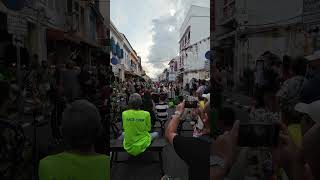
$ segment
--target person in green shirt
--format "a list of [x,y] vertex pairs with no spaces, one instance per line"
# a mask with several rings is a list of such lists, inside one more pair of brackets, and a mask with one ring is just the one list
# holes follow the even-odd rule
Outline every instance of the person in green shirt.
[[66,144],[70,146],[67,150],[61,153],[53,155],[49,155],[40,161],[38,174],[39,176],[39,180],[86,180],[90,179],[99,180],[110,180],[110,157],[103,154],[97,154],[94,144],[98,137],[101,135],[102,129],[101,119],[97,108],[86,100],[78,100],[74,102],[64,111],[62,121],[61,128],[62,134]]
[[123,145],[128,154],[135,156],[137,156],[145,151],[150,145],[152,140],[158,137],[160,133],[156,132],[149,133],[151,130],[151,120],[150,113],[146,111],[140,110],[142,103],[142,99],[140,95],[134,92],[129,98],[128,104],[130,108],[122,113],[123,127],[124,131],[118,139],[121,140],[123,139]]

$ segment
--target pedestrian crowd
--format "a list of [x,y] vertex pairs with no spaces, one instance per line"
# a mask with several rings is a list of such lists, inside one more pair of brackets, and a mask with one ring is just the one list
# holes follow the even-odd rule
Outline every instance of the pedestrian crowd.
[[[51,155],[47,154],[40,158],[38,175],[40,180],[53,179],[109,179],[108,133],[109,127],[106,122],[114,109],[120,109],[118,119],[121,123],[122,132],[116,132],[117,138],[123,141],[124,148],[130,155],[137,156],[143,153],[160,134],[155,128],[158,121],[167,141],[173,146],[176,154],[188,164],[189,179],[242,179],[246,177],[271,180],[300,179],[313,180],[320,179],[320,158],[319,154],[320,124],[320,51],[305,57],[286,57],[282,60],[276,55],[267,51],[257,60],[254,76],[253,100],[247,123],[271,124],[280,129],[279,135],[275,137],[278,143],[270,147],[239,147],[240,123],[236,118],[235,109],[223,105],[222,93],[228,85],[227,71],[215,65],[211,71],[211,80],[192,80],[183,87],[177,83],[163,82],[147,82],[141,78],[131,79],[125,82],[119,82],[107,74],[112,71],[101,66],[94,68],[87,65],[78,65],[73,61],[50,67],[44,60],[40,65],[36,55],[30,69],[22,72],[23,79],[22,94],[24,102],[24,113],[31,112],[34,117],[50,118],[53,138],[64,142],[64,151]],[[27,179],[28,165],[31,161],[30,144],[25,136],[20,123],[14,118],[19,98],[17,87],[12,82],[3,78],[0,82],[0,95],[1,143],[1,166],[0,171],[1,179]],[[179,130],[186,119],[190,119],[193,130],[192,136],[188,137],[182,135]],[[168,112],[169,108],[175,108],[175,114],[170,117]],[[111,78],[112,85],[108,84]]]
[[[149,145],[151,144],[152,140],[160,136],[160,133],[155,131],[158,124],[162,134],[164,134],[165,125],[167,121],[170,118],[168,110],[183,101],[185,95],[189,94],[179,83],[167,82],[147,82],[136,79],[131,79],[125,82],[119,83],[116,87],[113,96],[118,97],[122,94],[122,98],[126,100],[125,108],[113,108],[116,109],[122,109],[120,118],[118,122],[122,122],[122,127],[115,129],[118,130],[123,129],[123,132],[114,132],[119,140],[124,140],[123,145],[129,154],[136,156],[144,152]],[[199,101],[203,109],[205,102],[205,96],[207,102],[210,94],[208,93],[203,97],[204,93],[208,91],[207,81],[203,80],[199,80],[194,82],[195,91],[193,93],[193,97]],[[194,127],[195,135],[202,133],[203,127],[196,121]],[[119,106],[121,103],[114,103],[115,106]]]
[[[23,66],[20,75],[22,77],[10,78],[7,73],[1,76],[0,84],[1,96],[0,102],[1,104],[1,160],[0,179],[29,179],[32,177],[38,177],[42,180],[49,179],[92,179],[108,179],[110,174],[109,171],[108,139],[106,117],[108,113],[108,100],[112,90],[108,85],[110,70],[102,65],[92,66],[81,64],[81,59],[71,60],[64,64],[50,65],[45,61],[39,61],[38,55],[34,55],[32,63],[28,66]],[[22,125],[25,119],[34,119],[31,126],[36,126],[43,121],[48,121],[51,128],[53,142],[51,143],[53,148],[43,152],[39,152],[38,145],[31,142],[33,138],[28,138]],[[7,69],[12,74],[16,73],[16,69]]]
[[[286,56],[284,61],[271,52],[265,52],[257,62],[254,78],[255,82],[254,96],[247,122],[241,122],[236,119],[235,109],[224,105],[221,100],[221,96],[217,95],[223,91],[221,72],[214,66],[211,72],[212,82],[212,98],[211,106],[207,103],[203,111],[199,111],[199,116],[205,127],[210,127],[208,133],[201,134],[197,137],[185,137],[177,133],[177,127],[182,120],[186,105],[185,101],[179,104],[176,109],[175,115],[169,122],[166,132],[167,139],[173,146],[177,154],[185,161],[189,168],[189,179],[210,179],[214,180],[225,179],[275,179],[279,180],[290,179],[320,179],[319,170],[320,166],[319,151],[320,128],[319,124],[320,96],[319,82],[320,62],[320,52],[304,57],[292,57]],[[275,136],[275,143],[271,146],[258,146],[240,147],[240,129],[242,123],[251,124],[269,124],[279,128],[279,135]],[[246,137],[245,141],[252,142],[252,137]],[[257,139],[258,143],[264,139]]]

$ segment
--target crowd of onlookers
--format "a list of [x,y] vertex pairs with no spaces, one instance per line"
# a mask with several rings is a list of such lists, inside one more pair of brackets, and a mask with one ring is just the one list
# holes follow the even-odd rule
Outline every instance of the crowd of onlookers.
[[[56,139],[63,139],[65,144],[64,152],[47,156],[40,161],[38,174],[40,179],[108,179],[110,174],[109,169],[108,144],[108,127],[106,121],[111,110],[108,106],[113,97],[122,93],[126,106],[120,113],[123,131],[119,135],[118,139],[123,141],[124,148],[131,155],[136,156],[144,152],[160,134],[154,127],[159,122],[162,132],[173,147],[175,151],[188,165],[189,179],[241,179],[245,177],[259,179],[293,180],[298,179],[315,180],[320,178],[320,158],[319,154],[320,124],[320,53],[318,52],[306,57],[287,57],[283,60],[271,52],[264,52],[257,63],[254,72],[254,85],[252,106],[246,123],[260,123],[276,125],[281,129],[277,137],[278,145],[267,147],[239,147],[239,125],[244,122],[237,121],[235,109],[224,106],[221,94],[228,83],[218,66],[213,66],[211,73],[211,83],[205,80],[193,80],[184,87],[176,83],[163,82],[159,83],[147,82],[137,79],[132,79],[124,82],[109,84],[108,70],[99,66],[93,69],[86,65],[80,66],[71,60],[65,65],[50,66],[45,62],[39,64],[36,56],[29,70],[23,72],[23,93],[25,104],[29,103],[32,114],[39,114],[50,117],[53,135]],[[33,166],[26,166],[33,161],[29,146],[20,123],[12,119],[12,106],[17,100],[17,88],[10,81],[3,79],[0,82],[0,96],[1,142],[6,145],[1,146],[1,165],[0,169],[1,179],[20,178],[28,179],[28,170]],[[190,118],[193,129],[192,137],[183,136],[178,132],[182,121]],[[176,108],[174,113],[170,118],[168,108]],[[189,107],[189,102],[197,102],[195,107]]]
[[[186,96],[190,96],[188,92],[180,86],[170,82],[157,82],[149,83],[131,80],[130,80],[122,84],[122,93],[126,94],[125,98],[127,99],[127,107],[121,113],[122,126],[123,131],[118,138],[120,140],[124,139],[123,144],[128,153],[135,156],[143,153],[150,144],[152,140],[161,135],[155,131],[157,121],[162,133],[164,134],[166,123],[170,118],[168,110],[178,104],[186,100]],[[198,111],[203,111],[205,108],[205,103],[209,102],[210,98],[210,94],[208,92],[208,82],[204,80],[193,81],[194,89],[192,92],[191,101],[197,101],[201,109]],[[194,108],[190,112],[185,115],[190,117],[194,121],[193,125],[194,131],[193,135],[196,137],[209,132],[208,126],[204,127],[202,121],[197,118],[198,109]]]
[[[109,137],[106,132],[108,127],[105,120],[108,113],[108,108],[107,100],[112,92],[108,82],[111,70],[102,65],[98,65],[94,68],[87,65],[81,65],[81,58],[74,61],[69,61],[65,64],[49,65],[47,61],[40,61],[35,54],[30,65],[21,67],[21,77],[14,77],[16,68],[8,69],[13,77],[11,77],[9,72],[3,71],[1,73],[0,85],[1,95],[0,101],[1,117],[1,157],[0,179],[28,179],[35,178],[39,175],[41,179],[46,179],[54,177],[60,179],[66,175],[61,172],[51,172],[54,168],[58,168],[63,161],[69,158],[73,159],[79,163],[85,164],[89,161],[105,164],[106,169],[109,162],[107,156],[101,156],[100,162],[98,156],[95,161],[96,153],[107,154],[108,150],[107,146]],[[45,152],[39,152],[38,145],[33,143],[32,138],[28,138],[25,131],[22,126],[28,118],[34,119],[32,124],[35,126],[43,120],[49,121],[53,142],[47,142],[54,148]],[[40,161],[40,169],[34,171],[38,166],[39,160],[47,155],[61,150],[60,147],[71,152],[68,154],[61,154],[48,156],[49,161],[45,160]],[[76,158],[77,154],[92,154],[92,156]],[[72,144],[79,140],[81,144]],[[110,174],[107,171],[103,177],[105,177]],[[19,113],[19,106],[23,109]],[[100,170],[102,166],[98,165],[91,166],[99,166]],[[19,89],[19,78],[21,82]],[[67,113],[68,109],[72,112]]]
[[[222,104],[219,94],[222,88],[222,78],[220,72],[215,65],[211,72],[213,93],[211,106],[207,104],[202,112],[199,110],[199,117],[203,123],[204,127],[208,127],[209,132],[197,137],[185,137],[178,134],[176,129],[183,118],[182,115],[185,111],[185,102],[180,103],[176,109],[175,116],[171,119],[166,132],[166,137],[173,146],[176,152],[189,166],[189,179],[210,179],[218,180],[221,179],[243,179],[247,178],[256,179],[319,179],[319,147],[320,131],[319,127],[320,93],[319,85],[320,59],[320,53],[316,52],[312,55],[305,57],[286,57],[285,62],[276,55],[270,52],[265,52],[260,58],[255,69],[254,77],[255,83],[254,96],[248,120],[237,121],[235,110],[231,107],[227,107]],[[270,124],[280,128],[280,133],[275,138],[278,143],[273,146],[262,147],[239,147],[239,125],[244,123],[259,124]],[[253,137],[247,137],[248,141]],[[210,161],[206,158],[210,156]]]

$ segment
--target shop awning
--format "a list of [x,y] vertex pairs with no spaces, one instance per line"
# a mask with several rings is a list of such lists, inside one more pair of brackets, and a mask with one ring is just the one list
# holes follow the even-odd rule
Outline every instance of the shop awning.
[[65,36],[64,38],[64,31],[56,29],[47,29],[47,40],[59,41],[64,40]]
[[70,35],[64,34],[64,39],[67,40],[68,40],[75,43],[80,44],[81,40],[80,37],[79,37],[75,35]]
[[73,33],[66,33],[62,30],[56,29],[48,29],[47,32],[47,39],[53,41],[57,41],[68,40],[70,41],[78,44],[83,43],[89,46],[96,48],[99,48],[103,46],[101,46],[95,42],[84,38],[77,34]]
[[52,41],[61,41],[66,40],[79,44],[81,40],[81,38],[74,34],[70,34],[66,33],[62,30],[58,29],[47,29],[47,40]]
[[94,42],[87,39],[82,38],[81,41],[83,43],[92,47],[98,48],[103,47],[98,44]]

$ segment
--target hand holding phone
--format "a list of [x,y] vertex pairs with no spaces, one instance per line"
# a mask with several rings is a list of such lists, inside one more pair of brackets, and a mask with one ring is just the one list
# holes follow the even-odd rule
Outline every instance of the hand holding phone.
[[238,143],[240,147],[276,147],[278,144],[280,128],[279,125],[271,123],[247,123],[245,124],[240,124],[239,130],[239,134]]

